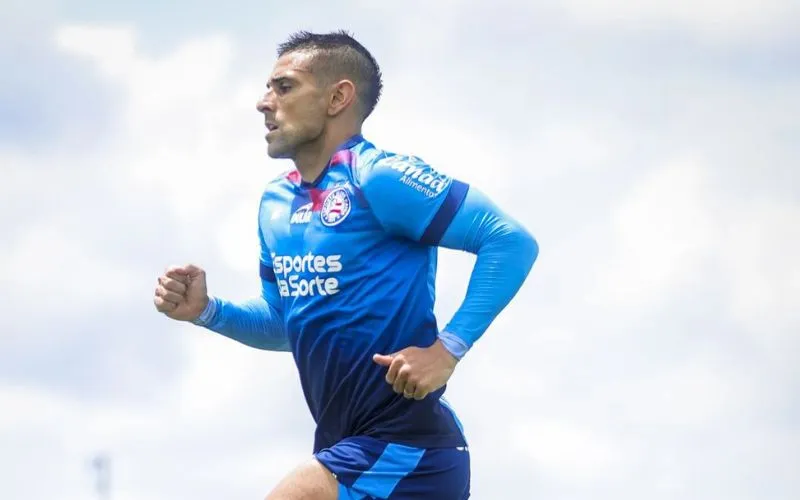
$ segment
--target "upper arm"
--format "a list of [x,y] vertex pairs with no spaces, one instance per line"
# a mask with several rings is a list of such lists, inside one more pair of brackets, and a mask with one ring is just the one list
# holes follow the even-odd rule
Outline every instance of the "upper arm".
[[532,254],[534,259],[538,251],[538,244],[531,234],[516,220],[502,210],[486,195],[478,189],[471,188],[461,207],[441,239],[441,246],[477,253],[485,245],[493,241],[504,246],[515,246],[520,252],[519,259]]
[[361,185],[362,191],[376,217],[387,231],[429,245],[439,245],[441,239],[462,204],[469,189],[468,185],[436,170],[419,158],[408,156],[392,155],[375,161],[365,172]]

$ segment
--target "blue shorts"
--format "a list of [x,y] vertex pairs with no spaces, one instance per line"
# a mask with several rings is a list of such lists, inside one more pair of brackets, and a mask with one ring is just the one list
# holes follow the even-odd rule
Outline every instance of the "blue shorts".
[[316,454],[316,459],[332,472],[339,483],[339,500],[373,500],[382,499],[403,500],[407,499],[464,500],[469,499],[470,473],[470,457],[468,448],[446,448],[422,449],[378,440],[373,438],[360,436],[344,439],[333,446],[322,450]]

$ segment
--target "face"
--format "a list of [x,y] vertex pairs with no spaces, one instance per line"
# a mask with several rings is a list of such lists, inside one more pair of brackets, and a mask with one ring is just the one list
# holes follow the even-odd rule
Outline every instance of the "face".
[[322,138],[327,119],[328,102],[325,89],[320,87],[309,70],[310,54],[301,52],[285,54],[277,60],[267,85],[267,91],[257,104],[257,110],[264,115],[267,131],[268,155],[273,158],[294,158],[299,150]]

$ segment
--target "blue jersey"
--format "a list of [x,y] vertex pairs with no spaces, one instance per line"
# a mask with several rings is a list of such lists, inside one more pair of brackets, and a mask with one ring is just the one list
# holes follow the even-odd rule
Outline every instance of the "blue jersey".
[[296,170],[270,183],[262,197],[259,220],[262,247],[261,277],[276,285],[290,350],[296,362],[307,403],[317,425],[315,452],[350,436],[368,436],[387,441],[429,448],[465,446],[465,440],[454,413],[440,400],[445,387],[419,401],[396,394],[385,380],[386,368],[371,361],[375,353],[393,353],[409,346],[428,347],[436,341],[439,330],[434,310],[437,244],[469,191],[466,185],[439,173],[417,158],[393,154],[380,150],[360,136],[349,140],[334,156],[316,183],[303,182]]
[[[385,379],[387,368],[373,362],[373,354],[391,354],[411,346],[430,347],[438,338],[449,352],[460,360],[521,287],[538,254],[538,243],[524,228],[501,211],[478,190],[439,172],[418,158],[382,151],[359,135],[342,144],[315,183],[303,182],[297,170],[271,181],[262,197],[259,213],[262,296],[236,303],[213,296],[195,323],[250,346],[262,349],[292,351],[307,402],[317,426],[314,448],[315,453],[347,438],[356,436],[423,449],[465,446],[465,439],[456,416],[442,397],[445,386],[419,401],[395,393]],[[478,254],[464,301],[450,322],[442,330],[433,314],[438,245]]]

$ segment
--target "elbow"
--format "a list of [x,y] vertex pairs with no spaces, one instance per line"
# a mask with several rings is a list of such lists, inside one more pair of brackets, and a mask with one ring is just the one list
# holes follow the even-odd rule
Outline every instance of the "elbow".
[[528,275],[539,255],[539,244],[535,237],[519,223],[509,221],[503,225],[502,230],[495,233],[490,244],[485,247],[487,249],[490,247],[503,254],[507,260],[506,261],[514,267],[524,276]]
[[525,269],[526,273],[530,271],[538,257],[539,253],[539,244],[535,237],[529,232],[523,228],[520,228],[520,258]]
[[504,245],[509,249],[513,248],[515,259],[525,276],[529,273],[538,257],[539,253],[539,244],[535,237],[526,229],[521,225],[515,222],[511,227]]

